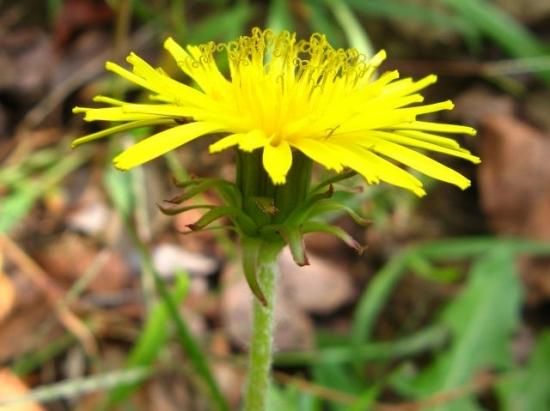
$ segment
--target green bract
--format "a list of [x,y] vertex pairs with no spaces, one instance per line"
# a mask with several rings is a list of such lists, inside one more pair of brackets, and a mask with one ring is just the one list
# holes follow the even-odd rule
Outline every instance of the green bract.
[[[340,174],[311,188],[311,176],[312,160],[300,153],[295,153],[293,163],[288,173],[286,185],[275,185],[263,167],[261,152],[257,150],[250,153],[237,151],[237,175],[235,183],[213,178],[199,178],[176,184],[185,190],[179,195],[167,201],[171,207],[160,206],[161,210],[166,214],[172,215],[194,209],[204,209],[208,210],[199,220],[188,226],[193,231],[205,229],[212,223],[225,217],[229,222],[229,226],[237,231],[242,242],[244,272],[249,285],[255,296],[265,305],[265,299],[256,275],[257,261],[262,250],[268,245],[270,249],[279,248],[288,245],[296,263],[302,266],[308,264],[303,238],[305,233],[322,232],[336,236],[358,251],[362,251],[362,247],[348,234],[340,228],[324,223],[322,218],[325,214],[337,211],[349,214],[357,222],[363,224],[367,222],[352,210],[334,199],[333,182],[354,176],[353,172]],[[217,206],[202,204],[179,207],[177,205],[207,190],[215,190],[224,204]]]

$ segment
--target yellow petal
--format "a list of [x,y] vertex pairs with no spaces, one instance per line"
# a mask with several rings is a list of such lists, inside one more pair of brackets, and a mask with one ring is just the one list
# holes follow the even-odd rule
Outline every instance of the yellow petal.
[[223,87],[228,83],[218,69],[213,60],[206,64],[201,59],[202,52],[197,46],[187,46],[188,52],[170,37],[164,43],[165,48],[172,56],[181,70],[190,77],[206,92],[212,92],[213,89]]
[[103,103],[115,106],[120,106],[128,103],[125,102],[125,101],[106,96],[100,95],[98,95],[92,98],[93,102]]
[[175,127],[164,131],[147,138],[132,146],[117,156],[113,161],[116,168],[123,170],[127,170],[142,164],[158,157],[166,153],[203,135],[217,131],[220,131],[220,126],[215,124],[207,123],[200,123],[196,122]]
[[411,137],[404,135],[389,132],[373,131],[371,135],[379,137],[384,140],[389,141],[394,143],[411,147],[416,147],[428,150],[442,153],[468,160],[476,164],[480,163],[479,157],[472,155],[468,150],[459,147],[451,148]]
[[401,146],[397,144],[385,141],[377,140],[373,148],[373,150],[412,168],[430,177],[456,185],[462,189],[465,189],[470,186],[470,181],[459,173],[448,167],[430,158],[411,149]]
[[84,113],[84,121],[95,121],[99,120],[104,121],[114,121],[112,122],[123,121],[150,120],[159,118],[158,115],[139,113],[128,113],[124,111],[123,106],[116,106],[118,107],[96,108],[90,108],[76,107],[73,109],[73,113]]
[[197,90],[171,78],[155,69],[142,59],[136,53],[131,53],[127,58],[128,62],[133,65],[133,72],[145,80],[149,89],[153,90],[162,95],[169,95],[177,102],[184,102],[191,105],[204,104],[214,104],[204,93]]
[[415,82],[410,79],[404,79],[398,82],[396,82],[388,86],[385,90],[385,94],[406,95],[410,94],[427,87],[432,84],[437,83],[437,75],[431,74]]
[[242,138],[239,144],[239,148],[244,151],[249,152],[261,147],[267,145],[268,141],[268,138],[262,130],[256,129],[245,134]]
[[232,134],[220,139],[214,143],[209,146],[209,152],[213,154],[213,153],[217,153],[222,151],[228,148],[238,144],[243,138],[246,134]]
[[451,110],[454,108],[454,104],[449,100],[441,102],[427,105],[423,105],[415,107],[404,108],[400,110],[417,115],[425,114],[445,110]]
[[275,185],[286,183],[286,176],[292,164],[292,152],[290,146],[283,140],[278,146],[274,146],[270,144],[265,145],[263,153],[263,166]]
[[295,143],[291,144],[313,160],[324,166],[325,168],[333,170],[340,173],[343,169],[342,164],[334,154],[334,152],[323,142],[310,139],[298,139]]
[[390,162],[362,147],[347,143],[346,145],[334,145],[335,150],[344,164],[361,174],[369,183],[376,184],[381,180],[390,184],[407,189],[419,196],[425,195],[425,192],[420,181],[411,174]]
[[115,63],[108,61],[105,65],[106,70],[110,71],[146,89],[153,91],[158,91],[153,87],[152,87],[150,83],[145,80],[137,75],[125,69],[119,65]]
[[156,125],[173,123],[173,120],[161,119],[157,119],[153,120],[143,120],[131,122],[125,124],[119,125],[105,129],[99,131],[76,139],[72,142],[71,147],[74,148],[80,145],[103,138],[113,134],[127,131],[138,128],[144,127],[148,127]]
[[179,117],[195,117],[202,111],[192,107],[167,104],[127,104],[122,105],[122,110],[126,113],[136,113],[178,118]]
[[419,140],[439,145],[440,146],[449,148],[454,149],[459,149],[460,147],[459,143],[454,139],[437,135],[416,130],[400,129],[397,128],[391,131],[397,134],[412,138],[416,140]]
[[472,135],[476,135],[476,131],[474,128],[466,126],[451,124],[431,122],[419,121],[414,121],[414,122],[395,125],[395,129],[419,130],[420,131],[429,131],[445,133],[455,133]]

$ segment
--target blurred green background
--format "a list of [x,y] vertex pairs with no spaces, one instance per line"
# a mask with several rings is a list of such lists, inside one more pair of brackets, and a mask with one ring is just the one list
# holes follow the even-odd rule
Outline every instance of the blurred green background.
[[[283,0],[263,1],[241,0],[80,0],[0,1],[0,245],[0,409],[41,410],[238,410],[243,381],[250,297],[242,281],[234,235],[221,230],[185,236],[178,233],[198,215],[164,218],[154,206],[176,192],[169,177],[221,175],[230,179],[234,172],[231,153],[211,157],[200,142],[126,174],[114,170],[109,162],[115,152],[151,131],[146,129],[72,152],[69,148],[72,138],[99,129],[70,114],[73,105],[90,105],[93,94],[114,95],[137,101],[148,97],[103,70],[105,59],[120,60],[132,49],[178,78],[176,67],[162,51],[161,42],[170,35],[182,44],[232,40],[256,26],[297,32],[299,38],[323,32],[335,47],[354,47],[369,55],[384,47],[390,57],[381,70],[399,69],[402,77],[438,74],[440,81],[427,92],[427,100],[454,98],[457,110],[436,119],[476,126],[480,135],[460,142],[481,156],[483,164],[477,167],[454,160],[449,162],[474,181],[466,192],[427,181],[428,196],[422,199],[387,186],[361,187],[359,179],[349,184],[345,202],[372,222],[364,228],[337,214],[332,219],[368,247],[362,256],[319,235],[306,241],[315,261],[306,273],[281,262],[284,271],[277,334],[271,410],[329,411],[389,410],[550,410],[550,163],[550,102],[550,2],[537,0]],[[196,201],[217,201],[212,195]]]

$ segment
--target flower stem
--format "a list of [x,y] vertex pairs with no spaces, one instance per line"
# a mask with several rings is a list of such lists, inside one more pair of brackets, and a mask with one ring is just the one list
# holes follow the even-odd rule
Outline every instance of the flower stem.
[[258,280],[266,300],[265,306],[255,297],[253,303],[253,321],[249,360],[249,370],[245,396],[244,411],[264,411],[266,408],[272,358],[272,345],[273,339],[275,294],[278,271],[276,259],[281,247],[277,245],[265,244],[258,256],[257,271]]

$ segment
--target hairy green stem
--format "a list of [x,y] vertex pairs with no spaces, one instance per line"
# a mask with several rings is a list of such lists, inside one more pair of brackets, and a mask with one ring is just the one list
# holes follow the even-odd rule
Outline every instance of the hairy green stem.
[[273,330],[274,326],[274,310],[276,283],[278,272],[276,259],[281,246],[268,245],[259,252],[257,267],[257,277],[266,301],[265,306],[255,297],[253,303],[253,321],[249,360],[249,368],[244,407],[244,411],[262,411],[266,410],[267,397],[270,379],[270,371],[272,359]]

